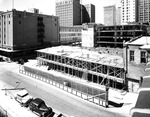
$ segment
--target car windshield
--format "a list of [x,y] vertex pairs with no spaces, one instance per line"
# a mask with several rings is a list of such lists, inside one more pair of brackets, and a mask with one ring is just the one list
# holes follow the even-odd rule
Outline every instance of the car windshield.
[[40,110],[43,111],[48,111],[49,110],[47,106],[43,103],[42,103],[40,107]]
[[23,95],[19,95],[18,93],[18,96],[23,97],[27,96],[29,94],[27,93]]

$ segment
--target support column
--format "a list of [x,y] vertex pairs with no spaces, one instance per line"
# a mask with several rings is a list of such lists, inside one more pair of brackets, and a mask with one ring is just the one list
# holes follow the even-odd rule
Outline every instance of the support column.
[[108,94],[109,86],[107,85],[104,87],[106,88],[105,91],[106,91],[105,98],[105,106],[107,109],[108,105]]

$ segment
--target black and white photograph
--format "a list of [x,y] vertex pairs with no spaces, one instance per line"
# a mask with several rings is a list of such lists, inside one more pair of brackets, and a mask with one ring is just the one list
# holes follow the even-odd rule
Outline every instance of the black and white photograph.
[[150,117],[150,0],[0,0],[0,117]]

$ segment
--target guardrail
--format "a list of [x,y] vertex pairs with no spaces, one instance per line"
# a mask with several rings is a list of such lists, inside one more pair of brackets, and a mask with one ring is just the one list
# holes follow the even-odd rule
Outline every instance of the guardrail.
[[20,66],[19,68],[19,72],[23,74],[36,79],[52,85],[63,90],[68,92],[76,96],[93,103],[107,108],[108,106],[108,94],[106,94],[106,91],[105,91],[91,87],[85,85],[69,80],[62,77],[58,77],[46,72],[44,72],[40,70],[32,68],[25,66]]

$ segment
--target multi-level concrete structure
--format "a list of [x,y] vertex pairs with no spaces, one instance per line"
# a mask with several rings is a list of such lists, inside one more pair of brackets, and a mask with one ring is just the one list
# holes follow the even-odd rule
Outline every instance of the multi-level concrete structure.
[[121,24],[126,24],[130,22],[137,22],[138,18],[137,2],[139,1],[136,0],[121,0],[122,13],[120,14],[122,15],[121,18]]
[[[137,24],[139,25],[124,25],[108,26],[96,25],[92,27],[90,27],[91,28],[89,32],[89,25],[88,27],[87,25],[87,29],[84,29],[84,34],[83,32],[82,37],[85,41],[83,41],[88,43],[88,39],[89,40],[93,43],[91,47],[114,47],[123,48],[123,43],[128,41],[132,39],[133,37],[137,37],[142,35],[145,36],[147,35],[147,26],[145,25],[141,25]],[[90,34],[90,38],[89,36]]]
[[60,17],[59,18],[60,27],[61,26],[67,26],[80,25],[81,23],[81,9],[80,0],[56,0],[56,16]]
[[150,0],[138,0],[138,21],[142,23],[149,22],[150,22]]
[[[51,70],[51,69],[54,70],[67,74],[71,75],[79,79],[93,83],[97,86],[100,86],[105,85],[108,83],[109,86],[116,89],[122,89],[125,85],[124,86],[125,80],[125,72],[123,68],[123,60],[121,57],[117,56],[110,55],[106,54],[100,54],[96,51],[91,51],[80,47],[62,46],[58,46],[56,47],[48,48],[36,51],[38,56],[37,59],[38,66],[48,66],[48,69]],[[87,85],[87,84],[88,83],[84,84]],[[80,83],[82,82],[77,82]]]
[[[84,22],[87,23],[95,23],[95,5],[91,4],[87,4],[83,6],[86,8],[87,13],[89,17],[89,22]],[[84,14],[83,13],[83,15],[84,15]]]
[[104,25],[108,26],[112,25],[116,25],[116,9],[115,5],[111,5],[113,6],[105,6],[104,9]]
[[24,11],[18,11],[14,9],[11,11],[4,12],[0,14],[0,53],[5,55],[10,54],[12,54],[17,51],[22,51],[29,50],[41,47],[44,45],[49,45],[53,43],[58,43],[59,41],[59,28],[58,17],[39,14],[35,13],[31,13]]

